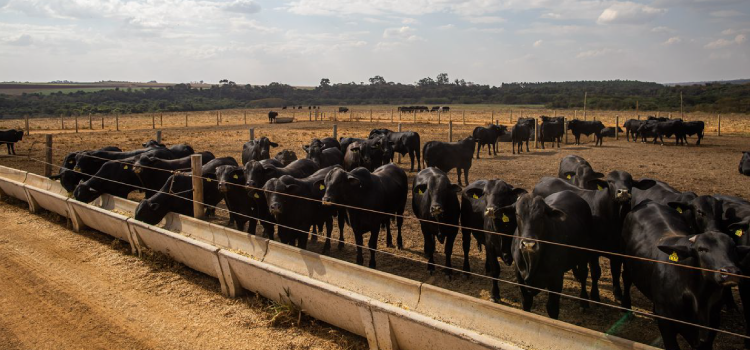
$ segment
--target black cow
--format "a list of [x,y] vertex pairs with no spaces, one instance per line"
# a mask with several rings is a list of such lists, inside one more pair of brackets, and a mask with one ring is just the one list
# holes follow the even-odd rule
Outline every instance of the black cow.
[[[440,169],[430,167],[422,170],[415,176],[412,185],[412,209],[417,218],[452,225],[452,226],[441,225],[429,222],[419,221],[424,240],[424,250],[425,256],[428,260],[428,270],[431,274],[435,269],[433,257],[436,245],[435,239],[444,244],[445,266],[450,269],[445,270],[446,274],[450,275],[452,266],[451,259],[454,241],[457,235],[460,212],[459,202],[457,198],[457,193],[461,192],[461,187],[451,183],[446,174]],[[467,256],[464,256],[464,266],[468,265]]]
[[[151,154],[157,157],[167,159],[172,156],[172,153],[165,149],[155,148],[147,152],[134,155],[128,158],[107,161],[97,170],[95,174],[85,181],[81,180],[73,192],[75,199],[87,203],[92,201],[99,197],[102,193],[106,193],[126,199],[129,193],[143,187],[139,179],[133,170],[133,166],[139,157]],[[146,196],[149,197],[153,195],[153,191],[146,189]],[[89,158],[79,159],[79,163],[84,160]]]
[[[270,179],[288,175],[299,178],[306,177],[312,174],[320,168],[313,161],[306,159],[302,159],[293,162],[285,167],[277,167],[271,164],[254,161],[250,161],[244,165],[245,185],[249,187],[245,192],[249,197],[258,219],[263,220],[261,224],[264,230],[264,236],[273,239],[274,235],[274,230],[271,217],[266,204],[266,199],[262,188]],[[250,220],[248,232],[254,233],[257,224],[257,220]]]
[[324,148],[326,146],[321,142],[313,142],[312,144],[304,148],[307,152],[307,159],[312,160],[320,168],[336,165],[341,165],[343,161],[343,153],[339,150],[340,145]]
[[[150,198],[142,200],[136,208],[134,218],[150,225],[157,225],[170,211],[187,216],[194,216],[193,205],[193,177],[188,173],[176,173],[171,176],[158,193]],[[230,157],[213,159],[202,166],[203,188],[203,200],[206,212],[215,210],[215,206],[223,199],[222,195],[219,191],[216,176],[216,169],[225,165],[238,166],[236,160]]]
[[252,140],[248,142],[243,145],[242,156],[242,163],[245,164],[252,160],[259,161],[266,159],[270,159],[270,147],[278,147],[278,143],[272,142],[268,138],[264,136],[256,140]]
[[331,137],[327,137],[322,139],[314,138],[309,145],[303,145],[303,150],[307,153],[309,153],[309,149],[316,146],[320,147],[322,151],[329,148],[339,148],[343,153],[344,149],[339,141]]
[[581,134],[588,136],[594,133],[595,139],[595,146],[602,145],[602,139],[601,132],[604,127],[603,123],[599,121],[590,121],[572,120],[568,122],[568,128],[575,137],[575,144],[580,146],[580,138]]
[[748,176],[750,176],[750,151],[742,151],[743,154],[738,167],[739,173]]
[[364,161],[363,159],[361,141],[356,141],[352,143],[347,143],[347,147],[342,164],[345,171],[350,171],[359,167],[364,166]]
[[631,204],[633,207],[648,199],[661,204],[666,205],[671,202],[690,202],[698,196],[693,192],[681,192],[675,189],[666,183],[658,180],[652,180],[657,184],[646,190],[639,190],[637,189],[633,190],[633,194]]
[[278,112],[274,111],[269,111],[268,114],[269,123],[275,123],[278,116]]
[[390,163],[393,157],[393,143],[389,141],[388,137],[384,135],[373,135],[373,136],[360,142],[362,160],[365,167],[371,171],[380,166]]
[[407,154],[409,155],[411,163],[410,171],[414,172],[415,158],[416,155],[416,163],[418,167],[417,171],[421,170],[420,139],[420,135],[416,132],[405,131],[403,132],[394,132],[388,129],[375,129],[370,132],[369,138],[376,134],[383,134],[388,136],[389,141],[393,143],[393,152],[401,154],[403,156]]
[[[133,165],[133,171],[140,180],[142,185],[147,188],[155,191],[160,189],[168,179],[172,172],[179,171],[189,171],[191,166],[191,156],[175,159],[162,159],[157,157],[153,154],[146,154],[140,156]],[[202,158],[202,166],[216,158],[211,152],[201,152]]]
[[361,142],[365,140],[364,138],[343,137],[342,136],[339,140],[340,145],[340,149],[345,156],[348,148],[350,144],[357,142]]
[[[515,263],[517,280],[521,284],[522,304],[525,311],[531,311],[533,298],[542,289],[550,290],[546,307],[549,317],[557,319],[559,314],[559,303],[565,272],[572,270],[575,277],[581,284],[580,298],[587,299],[586,282],[588,271],[588,264],[591,258],[587,251],[565,247],[554,243],[590,248],[592,244],[592,216],[587,203],[577,195],[569,191],[563,191],[544,198],[530,194],[521,195],[514,205],[504,207],[499,210],[500,215],[517,216],[517,229],[512,244],[512,252]],[[582,307],[588,307],[588,301],[581,301]],[[541,240],[553,243],[542,243]],[[529,285],[535,289],[524,287]]]
[[278,152],[274,158],[282,164],[282,166],[285,166],[298,159],[296,153],[291,150],[285,149],[280,152]]
[[341,113],[346,113],[350,110],[346,107],[339,107],[338,112]]
[[425,167],[435,167],[447,173],[452,169],[456,168],[458,179],[458,184],[461,185],[461,172],[463,169],[465,183],[468,184],[468,172],[471,167],[472,163],[473,154],[475,146],[475,140],[471,136],[456,142],[452,142],[430,141],[425,144],[423,150]]
[[601,132],[601,137],[616,137],[615,129],[616,131],[617,129],[617,133],[623,133],[623,130],[618,126],[617,128],[613,127],[605,127]]
[[697,135],[696,145],[700,145],[701,140],[704,136],[704,132],[705,124],[703,121],[691,121],[689,122],[683,122],[683,129],[682,133],[687,136]]
[[[569,191],[575,193],[587,202],[591,210],[593,221],[593,235],[592,246],[598,250],[622,254],[620,234],[624,217],[630,209],[631,192],[633,188],[645,190],[655,185],[654,180],[647,180],[635,181],[629,173],[622,171],[612,171],[607,176],[606,181],[596,179],[592,180],[602,190],[590,190],[580,188],[560,178],[544,177],[535,187],[532,194],[544,197],[563,191]],[[614,295],[616,299],[622,299],[622,292],[619,280],[621,271],[622,259],[618,255],[602,255],[610,260],[610,268],[612,275]],[[593,259],[590,265],[592,282],[591,295],[592,300],[599,301],[598,281],[601,273],[598,261],[599,256],[591,254]]]
[[653,141],[655,145],[658,137],[662,145],[664,145],[663,138],[665,136],[670,137],[674,134],[676,141],[676,145],[686,144],[686,139],[683,120],[678,119],[661,122],[647,122],[639,127],[638,134],[643,134],[655,137]]
[[450,107],[446,106],[443,106],[442,108],[442,112],[448,112],[450,111]]
[[[56,180],[59,179],[61,184],[68,192],[72,192],[80,181],[84,179],[84,175],[76,171],[71,171],[77,167],[76,160],[76,156],[80,153],[90,151],[81,151],[77,152],[73,152],[69,153],[64,157],[63,164],[59,169],[59,174],[50,176],[50,179]],[[100,149],[97,151],[122,152],[120,148],[112,146],[108,146]],[[85,179],[89,179],[88,175]]]
[[[492,278],[491,301],[498,303],[500,299],[498,281],[500,270],[499,257],[509,267],[513,261],[511,249],[512,237],[516,228],[516,216],[499,213],[499,208],[509,206],[516,202],[519,195],[526,193],[524,189],[514,187],[500,180],[478,180],[465,187],[461,197],[461,222],[463,238],[464,262],[464,271],[470,271],[470,267],[467,261],[471,236],[475,237],[479,251],[484,245],[486,254],[485,266],[486,274]],[[489,234],[478,230],[497,232],[501,234]]]
[[633,141],[636,141],[637,137],[637,133],[638,129],[645,121],[643,121],[635,119],[630,119],[623,124],[625,128],[627,141],[629,142],[632,135]]
[[[313,240],[317,240],[318,233],[323,234],[323,225],[326,225],[326,239],[323,249],[323,254],[329,253],[330,249],[331,234],[333,227],[333,217],[338,215],[339,232],[339,250],[343,247],[344,238],[343,233],[346,215],[345,209],[341,209],[323,205],[320,201],[325,193],[325,178],[329,172],[339,166],[331,166],[317,171],[308,177],[298,179],[287,175],[282,176],[277,179],[271,179],[265,184],[267,205],[279,226],[279,240],[284,243],[306,248],[307,234],[311,226],[313,230]],[[298,197],[308,198],[312,200],[303,199]]]
[[[102,166],[106,161],[124,159],[133,157],[140,154],[151,151],[154,151],[154,148],[144,148],[135,150],[123,152],[107,151],[87,151],[78,153],[75,157],[75,164],[74,171],[83,174],[81,179],[85,181],[92,175],[94,175]],[[158,152],[167,152],[160,155],[167,159],[173,159],[174,157],[169,151],[161,150]],[[65,187],[67,191],[72,191],[75,187],[70,189]],[[67,186],[65,182],[62,186]],[[78,183],[72,185],[76,186]]]
[[564,117],[553,117],[541,116],[542,122],[539,129],[540,137],[540,141],[542,149],[545,149],[544,142],[552,142],[554,147],[554,143],[557,142],[557,147],[560,148],[560,144],[564,135],[564,131],[565,129],[564,125],[565,119]]
[[558,177],[564,179],[580,188],[595,190],[599,189],[593,180],[603,178],[604,174],[594,171],[591,165],[582,157],[575,155],[568,155],[562,159],[559,166]]
[[158,142],[155,140],[150,140],[143,143],[142,147],[149,149],[164,149],[172,153],[172,158],[181,158],[186,157],[195,153],[194,149],[190,146],[186,144],[182,144],[174,145],[170,147],[166,147],[166,145]]
[[523,143],[526,142],[526,152],[530,152],[528,145],[530,139],[534,129],[530,127],[524,123],[517,123],[512,127],[511,132],[511,138],[513,154],[516,154],[516,149],[520,155],[523,150]]
[[484,145],[488,145],[488,155],[497,155],[497,139],[502,135],[507,132],[507,127],[491,124],[487,127],[483,127],[479,126],[474,129],[472,133],[472,137],[476,140],[477,144],[477,159],[480,159],[479,154],[481,149]]
[[16,143],[22,140],[24,134],[24,130],[2,130],[0,133],[0,144],[5,143],[7,146],[8,154],[16,155],[15,148],[15,143]]
[[[407,177],[405,171],[394,164],[387,164],[370,173],[367,169],[361,167],[349,172],[339,168],[333,169],[325,178],[326,191],[322,200],[325,205],[340,204],[392,214],[396,214],[397,232],[397,245],[399,249],[403,249],[401,234],[403,219],[402,215],[404,210],[407,197],[408,187]],[[350,224],[354,233],[357,246],[357,263],[363,266],[363,234],[370,232],[370,237],[368,245],[370,249],[370,256],[369,267],[376,268],[375,249],[377,249],[377,240],[381,225],[386,225],[387,235],[386,240],[388,247],[392,246],[390,227],[392,216],[346,207]]]
[[[622,234],[625,254],[647,259],[676,263],[675,265],[628,258],[625,263],[623,307],[631,307],[630,288],[632,283],[648,298],[653,302],[656,315],[718,329],[721,308],[724,303],[723,296],[727,287],[737,285],[738,278],[732,275],[742,273],[736,264],[739,251],[743,257],[748,248],[736,246],[730,237],[723,233],[712,231],[697,235],[690,235],[690,228],[674,209],[652,201],[644,201],[632,209],[625,219]],[[710,330],[657,318],[657,322],[666,350],[680,349],[676,335],[681,334],[694,349],[711,349],[716,333]],[[695,271],[680,265],[696,267],[722,272]]]
[[[245,224],[250,220],[255,218],[255,209],[252,205],[254,201],[248,200],[245,182],[244,168],[236,165],[224,165],[216,168],[216,173],[218,184],[218,190],[222,195],[229,212],[230,221],[229,226],[234,223],[239,231],[245,231]],[[249,233],[254,234],[254,231]]]
[[669,118],[665,117],[648,116],[647,119],[649,121],[665,122],[670,120]]

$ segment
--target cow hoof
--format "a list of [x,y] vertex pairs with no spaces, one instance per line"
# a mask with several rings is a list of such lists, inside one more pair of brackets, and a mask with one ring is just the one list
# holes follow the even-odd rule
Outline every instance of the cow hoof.
[[491,302],[499,304],[499,298],[493,297],[491,297],[490,300]]
[[404,248],[402,243],[399,243],[397,249],[399,250],[403,250]]
[[391,243],[393,242],[387,242],[386,244],[387,248],[392,248],[395,246]]

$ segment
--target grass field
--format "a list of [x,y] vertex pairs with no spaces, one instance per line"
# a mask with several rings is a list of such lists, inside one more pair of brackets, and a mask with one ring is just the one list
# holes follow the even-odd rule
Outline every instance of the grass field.
[[[126,82],[102,82],[98,83],[0,83],[0,94],[13,95],[20,95],[23,93],[35,93],[40,92],[44,94],[49,94],[59,92],[68,93],[80,91],[89,92],[93,92],[118,88],[123,89],[131,88],[134,89],[163,88],[176,85],[172,83],[148,83]],[[210,87],[210,84],[193,84],[194,87]]]

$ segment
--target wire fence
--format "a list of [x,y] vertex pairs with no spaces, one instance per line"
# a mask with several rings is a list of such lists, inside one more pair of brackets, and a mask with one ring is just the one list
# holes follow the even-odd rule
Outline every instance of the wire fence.
[[[191,190],[174,193],[118,181],[103,177],[65,168],[65,171],[69,171],[143,191],[150,191],[176,197],[180,199],[200,204],[206,207],[232,214],[301,233],[307,235],[312,235],[324,239],[342,243],[360,249],[366,250],[425,265],[437,266],[428,262],[403,255],[342,240],[334,237],[330,237],[317,233],[313,233],[293,227],[203,202],[199,202],[182,194],[193,192]],[[632,313],[638,316],[674,322],[724,334],[750,340],[749,336],[717,328],[710,327],[639,310],[630,309],[617,305],[588,299],[576,296],[527,285],[503,279],[467,271],[452,267],[442,266],[440,268],[506,284],[530,289],[574,300],[588,302],[594,304]],[[740,278],[750,278],[750,276],[735,274],[665,261],[651,259],[582,247],[555,242],[524,237],[524,239],[546,244],[551,244],[573,249],[577,249],[608,256],[618,256],[624,258],[676,266],[701,271],[734,276]],[[439,225],[449,226],[462,229],[462,225],[456,225],[429,220],[407,215],[401,215],[337,203],[330,204],[351,210],[359,210],[387,216],[396,217]],[[243,189],[261,191],[316,202],[323,204],[322,200],[279,192],[251,186],[227,183]],[[65,167],[47,161],[31,157],[31,150],[35,144],[29,146],[29,152],[28,156],[18,155],[10,155],[61,169]],[[182,172],[178,170],[169,170],[152,167],[142,166],[150,169],[168,172],[172,175],[180,174],[191,177],[215,181],[213,179]],[[522,238],[519,236],[481,229],[469,228],[469,230],[512,238]],[[111,160],[101,157],[86,155],[84,156],[125,164],[133,164],[120,160]]]

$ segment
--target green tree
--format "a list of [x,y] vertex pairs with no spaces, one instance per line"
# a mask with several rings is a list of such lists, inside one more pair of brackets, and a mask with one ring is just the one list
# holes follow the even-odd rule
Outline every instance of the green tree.
[[441,73],[437,75],[436,82],[439,85],[445,85],[450,84],[450,80],[447,73]]
[[322,78],[320,82],[320,87],[322,88],[326,88],[331,86],[331,84],[330,79],[326,78]]
[[381,76],[379,75],[377,75],[369,79],[369,81],[371,85],[383,85],[387,84],[386,80]]

